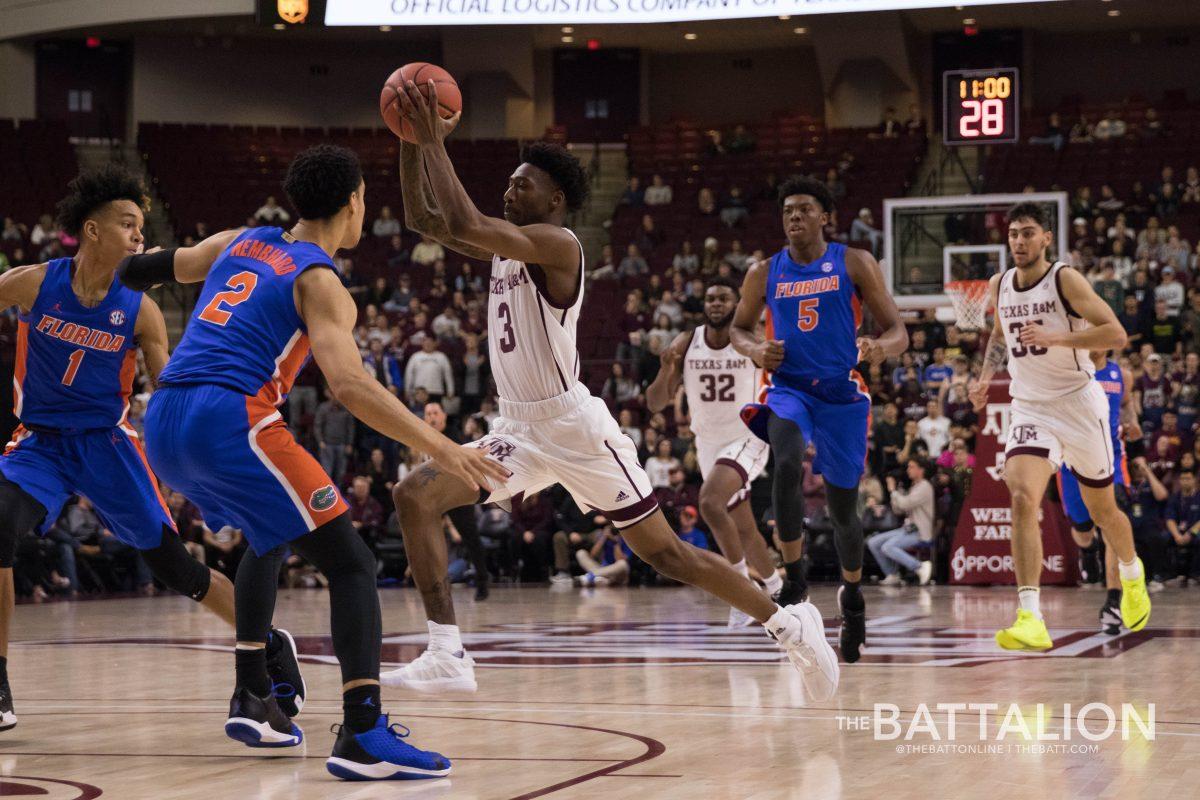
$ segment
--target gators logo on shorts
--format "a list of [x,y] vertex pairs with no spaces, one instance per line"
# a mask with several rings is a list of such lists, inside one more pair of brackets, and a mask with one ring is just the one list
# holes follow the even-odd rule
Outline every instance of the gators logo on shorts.
[[310,508],[318,512],[330,509],[336,504],[338,497],[336,490],[331,484],[313,491],[309,502]]

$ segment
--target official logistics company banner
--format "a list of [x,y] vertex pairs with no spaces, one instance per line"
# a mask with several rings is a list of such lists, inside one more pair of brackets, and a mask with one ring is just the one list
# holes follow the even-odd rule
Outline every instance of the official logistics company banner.
[[[833,13],[889,11],[951,7],[965,4],[960,0],[327,0],[325,23],[331,26],[545,24],[656,23]],[[1060,0],[970,0],[969,7],[1026,2],[1056,2]]]

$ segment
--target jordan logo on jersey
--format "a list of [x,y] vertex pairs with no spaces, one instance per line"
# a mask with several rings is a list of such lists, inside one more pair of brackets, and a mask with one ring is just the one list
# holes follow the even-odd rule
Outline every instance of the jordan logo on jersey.
[[336,490],[332,485],[327,485],[312,492],[309,504],[314,511],[323,511],[333,507],[336,504],[338,497]]
[[66,322],[55,317],[44,314],[36,326],[36,330],[51,337],[82,347],[108,352],[117,352],[123,349],[125,337],[74,323]]

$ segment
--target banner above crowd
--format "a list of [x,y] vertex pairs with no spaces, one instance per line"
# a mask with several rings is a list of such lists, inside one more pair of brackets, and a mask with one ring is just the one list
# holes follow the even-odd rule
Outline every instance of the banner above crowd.
[[[962,0],[327,0],[325,23],[330,26],[552,24],[557,25],[656,23],[835,13],[891,11],[962,6]],[[1060,0],[971,0],[970,7],[1020,2],[1056,2]]]

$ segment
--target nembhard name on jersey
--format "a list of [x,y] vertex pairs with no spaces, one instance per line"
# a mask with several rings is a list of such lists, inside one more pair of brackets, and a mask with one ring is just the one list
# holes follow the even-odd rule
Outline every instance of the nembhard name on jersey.
[[832,276],[813,279],[778,283],[776,287],[775,298],[796,297],[836,291],[840,288],[839,276]]
[[1053,313],[1057,313],[1057,301],[1051,301],[1001,306],[1002,316],[1006,318],[1021,317],[1033,315]]
[[97,329],[64,321],[48,315],[43,315],[36,327],[36,331],[60,340],[83,347],[108,352],[117,352],[123,349],[125,342],[125,335],[116,335]]
[[242,257],[260,261],[273,269],[276,274],[281,276],[295,271],[297,267],[292,258],[286,251],[258,239],[246,238],[234,245],[227,253],[231,256]]
[[498,277],[494,276],[490,277],[490,294],[502,295],[519,285],[530,283],[524,268],[518,273]]

